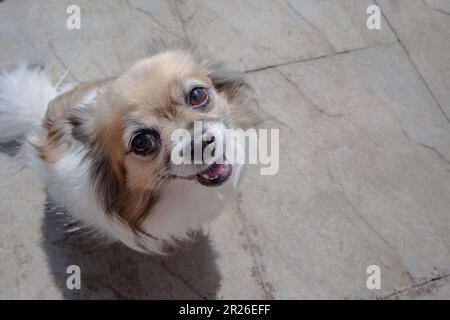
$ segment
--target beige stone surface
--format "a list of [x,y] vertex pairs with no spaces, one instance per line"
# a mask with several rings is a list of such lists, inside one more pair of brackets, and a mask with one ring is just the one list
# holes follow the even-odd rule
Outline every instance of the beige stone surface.
[[129,2],[117,0],[105,1],[78,1],[77,5],[81,8],[81,30],[71,30],[66,27],[66,21],[69,16],[66,12],[67,7],[74,1],[60,0],[36,1],[25,0],[20,2],[6,1],[1,4],[0,18],[4,27],[0,35],[0,41],[5,48],[2,48],[2,62],[6,64],[13,64],[20,60],[35,60],[50,63],[54,71],[59,73],[68,70],[70,80],[83,81],[95,78],[112,76],[123,70],[134,61],[145,56],[145,47],[153,41],[164,38],[169,43],[179,40],[182,36],[176,23],[177,19],[170,7],[163,0],[156,3],[159,10],[154,13],[158,19],[152,17],[145,9],[140,9],[138,0]]
[[300,1],[296,0],[283,1],[279,0],[244,1],[234,0],[224,2],[213,1],[189,0],[179,2],[180,14],[186,34],[189,39],[194,39],[200,48],[211,55],[229,62],[241,70],[247,70],[312,58],[367,46],[390,42],[395,39],[393,33],[387,28],[373,32],[367,30],[365,22],[366,18],[365,9],[373,2],[364,0],[326,1],[305,0]]
[[390,0],[380,0],[379,3],[382,9],[400,40],[404,45],[414,63],[430,88],[438,104],[449,120],[450,118],[450,55],[446,54],[450,49],[450,2],[445,0],[414,0],[410,1]]
[[245,182],[241,207],[252,235],[252,242],[258,246],[258,258],[265,267],[264,275],[275,289],[275,298],[330,298],[335,297],[368,298],[374,295],[365,287],[366,269],[369,264],[379,265],[383,271],[384,284],[378,296],[448,273],[450,265],[449,248],[449,231],[450,181],[448,155],[450,148],[450,128],[399,44],[391,44],[250,74],[249,79],[260,99],[260,108],[268,120],[267,126],[280,128],[281,144],[280,172],[274,177],[263,177],[254,169]]
[[[261,127],[280,129],[280,171],[274,176],[261,176],[257,166],[250,166],[235,204],[223,215],[199,232],[192,243],[183,243],[167,257],[146,256],[129,250],[119,244],[107,244],[69,223],[63,209],[49,203],[44,190],[31,170],[14,158],[17,144],[0,145],[0,299],[231,299],[333,298],[449,299],[450,249],[450,114],[449,5],[447,0],[376,0],[383,12],[382,30],[366,29],[366,8],[375,2],[367,0],[206,1],[194,0],[148,1],[143,0],[77,1],[82,11],[82,30],[67,30],[66,25],[68,0],[6,1],[0,3],[0,69],[22,62],[46,63],[55,79],[67,71],[67,81],[83,81],[116,74],[144,55],[146,45],[162,39],[168,43],[190,40],[201,51],[238,69],[247,71],[246,78],[253,88],[263,120]],[[82,289],[74,292],[66,288],[66,268],[74,263],[82,269]],[[381,290],[368,290],[366,268],[373,263],[381,268]]]

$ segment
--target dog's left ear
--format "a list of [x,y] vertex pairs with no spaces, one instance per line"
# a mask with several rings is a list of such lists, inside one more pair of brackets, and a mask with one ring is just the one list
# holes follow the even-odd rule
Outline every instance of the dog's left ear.
[[243,79],[241,74],[237,72],[228,70],[222,63],[214,62],[208,62],[205,67],[207,74],[213,83],[216,90],[222,93],[228,98],[232,100],[236,98],[240,95],[248,93],[249,87],[247,83]]
[[217,91],[225,96],[230,106],[231,115],[235,124],[239,127],[244,128],[254,127],[261,121],[256,115],[256,102],[251,93],[250,85],[244,80],[242,74],[238,72],[228,70],[222,63],[210,62],[205,65],[205,69],[214,86]]

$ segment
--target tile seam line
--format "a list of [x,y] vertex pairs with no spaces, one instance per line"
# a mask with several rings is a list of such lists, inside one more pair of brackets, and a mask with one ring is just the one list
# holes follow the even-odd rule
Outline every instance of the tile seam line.
[[[405,45],[400,38],[397,32],[383,11],[384,10],[380,10],[381,13],[387,24],[394,34],[397,40],[401,46],[407,57],[412,66],[427,90],[433,99],[436,105],[449,124],[450,122],[450,118],[449,118],[434,94],[417,65],[411,57],[409,50],[407,49]],[[381,8],[382,7],[378,4],[378,0],[373,0],[376,5]]]
[[450,277],[450,274],[446,274],[446,275],[435,277],[415,285],[413,285],[404,289],[397,291],[394,292],[390,294],[379,298],[380,299],[389,299],[389,298],[397,296],[405,292],[423,287],[432,283],[438,281],[446,279]]
[[355,52],[381,47],[390,46],[400,42],[398,39],[390,42],[375,44],[377,45],[356,48],[348,50],[341,51],[309,58],[303,59],[294,60],[277,64],[274,64],[255,68],[242,71],[243,73],[248,74],[254,73],[262,71],[296,64],[319,60],[331,57],[343,55],[350,53]]
[[257,285],[260,287],[263,292],[265,299],[270,300],[274,299],[273,295],[269,291],[266,286],[267,280],[266,282],[261,271],[260,263],[257,260],[256,254],[252,246],[256,245],[251,239],[248,231],[248,227],[246,223],[245,218],[242,213],[241,205],[242,197],[242,193],[239,193],[236,213],[237,217],[241,224],[243,229],[244,235],[249,246],[250,255],[253,261],[253,265],[256,270]]

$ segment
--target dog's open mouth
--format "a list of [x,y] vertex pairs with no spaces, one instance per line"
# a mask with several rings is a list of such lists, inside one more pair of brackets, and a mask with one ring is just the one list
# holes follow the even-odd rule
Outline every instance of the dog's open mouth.
[[219,163],[215,162],[211,165],[205,170],[199,173],[194,176],[197,181],[203,185],[208,186],[219,186],[228,180],[231,175],[232,171],[232,165],[226,162],[226,159],[224,159],[223,163]]

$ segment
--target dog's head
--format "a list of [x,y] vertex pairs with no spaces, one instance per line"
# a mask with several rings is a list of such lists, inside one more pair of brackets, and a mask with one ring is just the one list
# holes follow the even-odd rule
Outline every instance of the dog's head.
[[[244,128],[250,125],[252,119],[245,107],[247,100],[246,85],[240,78],[223,71],[219,65],[194,58],[189,51],[167,51],[150,57],[137,63],[123,74],[107,83],[103,88],[95,92],[91,104],[73,109],[70,120],[72,127],[72,135],[87,147],[92,179],[97,195],[106,211],[118,215],[132,227],[137,230],[151,211],[152,206],[157,202],[162,186],[170,180],[182,179],[201,184],[206,188],[226,183],[233,169],[232,165],[228,163],[225,152],[216,152],[217,142],[224,140],[226,128]],[[190,140],[182,139],[178,142],[173,140],[174,132],[181,129],[192,134]],[[178,156],[192,160],[192,164],[175,164],[171,156],[176,148]],[[205,149],[209,151],[212,158],[206,162],[202,155],[192,151]],[[191,152],[187,152],[186,143],[190,146]]]

